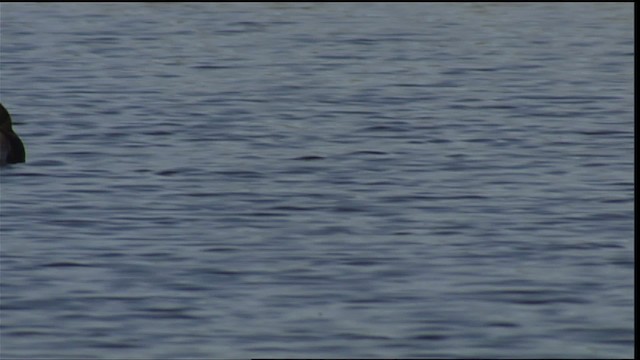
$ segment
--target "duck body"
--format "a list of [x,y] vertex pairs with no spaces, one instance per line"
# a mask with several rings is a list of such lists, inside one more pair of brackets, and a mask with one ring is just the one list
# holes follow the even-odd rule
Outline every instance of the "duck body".
[[21,140],[13,130],[11,117],[5,108],[0,102],[0,165],[19,163],[25,162],[25,149]]

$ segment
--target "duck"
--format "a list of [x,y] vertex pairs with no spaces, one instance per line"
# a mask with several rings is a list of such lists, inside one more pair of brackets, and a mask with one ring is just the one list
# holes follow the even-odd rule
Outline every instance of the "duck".
[[11,116],[4,106],[0,102],[0,165],[12,164],[25,162],[25,148],[20,138],[13,130]]

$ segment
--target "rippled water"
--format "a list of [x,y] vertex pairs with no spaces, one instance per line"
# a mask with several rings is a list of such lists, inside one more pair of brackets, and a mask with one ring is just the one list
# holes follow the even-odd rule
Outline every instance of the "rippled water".
[[27,163],[1,168],[0,349],[3,359],[65,358],[146,359],[269,357],[511,357],[632,358],[634,345],[633,18],[633,4],[448,4],[442,3],[308,4],[88,4],[1,4],[1,101],[14,116],[15,128],[27,147]]

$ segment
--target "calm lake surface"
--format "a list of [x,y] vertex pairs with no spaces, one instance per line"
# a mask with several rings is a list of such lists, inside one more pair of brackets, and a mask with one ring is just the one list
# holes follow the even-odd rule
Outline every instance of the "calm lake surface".
[[631,358],[634,353],[634,171],[633,3],[448,4],[444,3],[192,4],[3,3],[0,8],[0,99],[14,117],[14,127],[25,143],[28,163],[1,168],[0,223],[0,354],[3,359],[156,359],[280,357],[521,358]]

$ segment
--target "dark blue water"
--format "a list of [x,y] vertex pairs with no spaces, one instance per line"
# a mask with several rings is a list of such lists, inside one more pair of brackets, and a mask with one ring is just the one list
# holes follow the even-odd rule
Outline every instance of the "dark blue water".
[[633,3],[450,4],[440,3],[312,4],[88,4],[1,4],[0,80],[1,100],[14,117],[14,127],[27,147],[27,163],[0,169],[0,354],[3,359],[151,359],[267,357],[397,357],[622,358],[634,356]]

